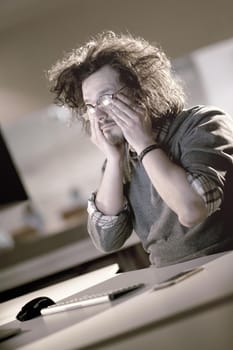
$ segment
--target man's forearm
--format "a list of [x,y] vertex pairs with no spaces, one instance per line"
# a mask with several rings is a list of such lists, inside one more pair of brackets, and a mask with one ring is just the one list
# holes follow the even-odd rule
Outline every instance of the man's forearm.
[[162,198],[167,204],[177,215],[181,223],[185,226],[192,226],[201,222],[207,215],[207,210],[203,200],[193,189],[187,179],[187,176],[185,170],[171,161],[167,156],[164,151],[160,149],[155,149],[144,156],[143,161],[144,167],[153,185]]
[[101,183],[96,196],[96,205],[99,210],[106,215],[116,215],[120,212],[124,205],[123,184],[123,163],[121,159],[117,160],[109,160],[107,161],[105,169]]

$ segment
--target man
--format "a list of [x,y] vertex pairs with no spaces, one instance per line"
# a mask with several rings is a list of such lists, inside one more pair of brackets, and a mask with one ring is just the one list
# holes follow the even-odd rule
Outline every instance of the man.
[[158,266],[164,266],[206,255],[233,249],[233,222],[231,213],[233,205],[233,119],[221,110],[214,107],[198,106],[188,109],[184,109],[184,95],[180,85],[173,76],[170,61],[159,47],[151,45],[143,39],[127,35],[117,35],[110,31],[97,36],[53,66],[49,73],[49,78],[52,84],[51,91],[56,94],[55,102],[69,106],[83,123],[93,142],[103,153],[106,159],[100,186],[88,202],[88,231],[94,243],[98,248],[108,252],[119,249],[134,230],[141,240],[144,248],[149,254],[150,262]]

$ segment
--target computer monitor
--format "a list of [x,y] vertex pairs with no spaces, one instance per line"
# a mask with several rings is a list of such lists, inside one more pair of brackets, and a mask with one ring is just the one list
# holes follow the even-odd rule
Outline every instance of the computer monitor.
[[29,198],[17,168],[10,153],[9,148],[5,139],[3,133],[0,128],[0,210],[14,204],[30,199]]

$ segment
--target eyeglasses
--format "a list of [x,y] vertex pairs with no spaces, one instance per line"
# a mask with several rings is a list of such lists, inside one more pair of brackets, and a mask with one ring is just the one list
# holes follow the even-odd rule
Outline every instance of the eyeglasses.
[[100,96],[99,97],[97,100],[95,105],[93,105],[89,103],[85,104],[85,108],[87,113],[93,114],[96,112],[96,108],[103,110],[101,109],[103,109],[110,104],[113,99],[114,99],[117,94],[125,88],[125,85],[115,92],[111,94],[107,93]]

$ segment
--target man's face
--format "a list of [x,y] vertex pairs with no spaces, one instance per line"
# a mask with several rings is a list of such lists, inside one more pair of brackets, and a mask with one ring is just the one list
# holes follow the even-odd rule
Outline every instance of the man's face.
[[106,139],[112,144],[119,144],[124,140],[122,132],[120,128],[116,124],[111,117],[111,115],[107,112],[107,108],[105,108],[98,103],[102,100],[102,96],[114,94],[124,86],[120,81],[119,77],[119,73],[110,66],[106,65],[101,68],[83,81],[82,88],[83,98],[86,105],[91,109],[93,117],[98,119],[99,125]]

